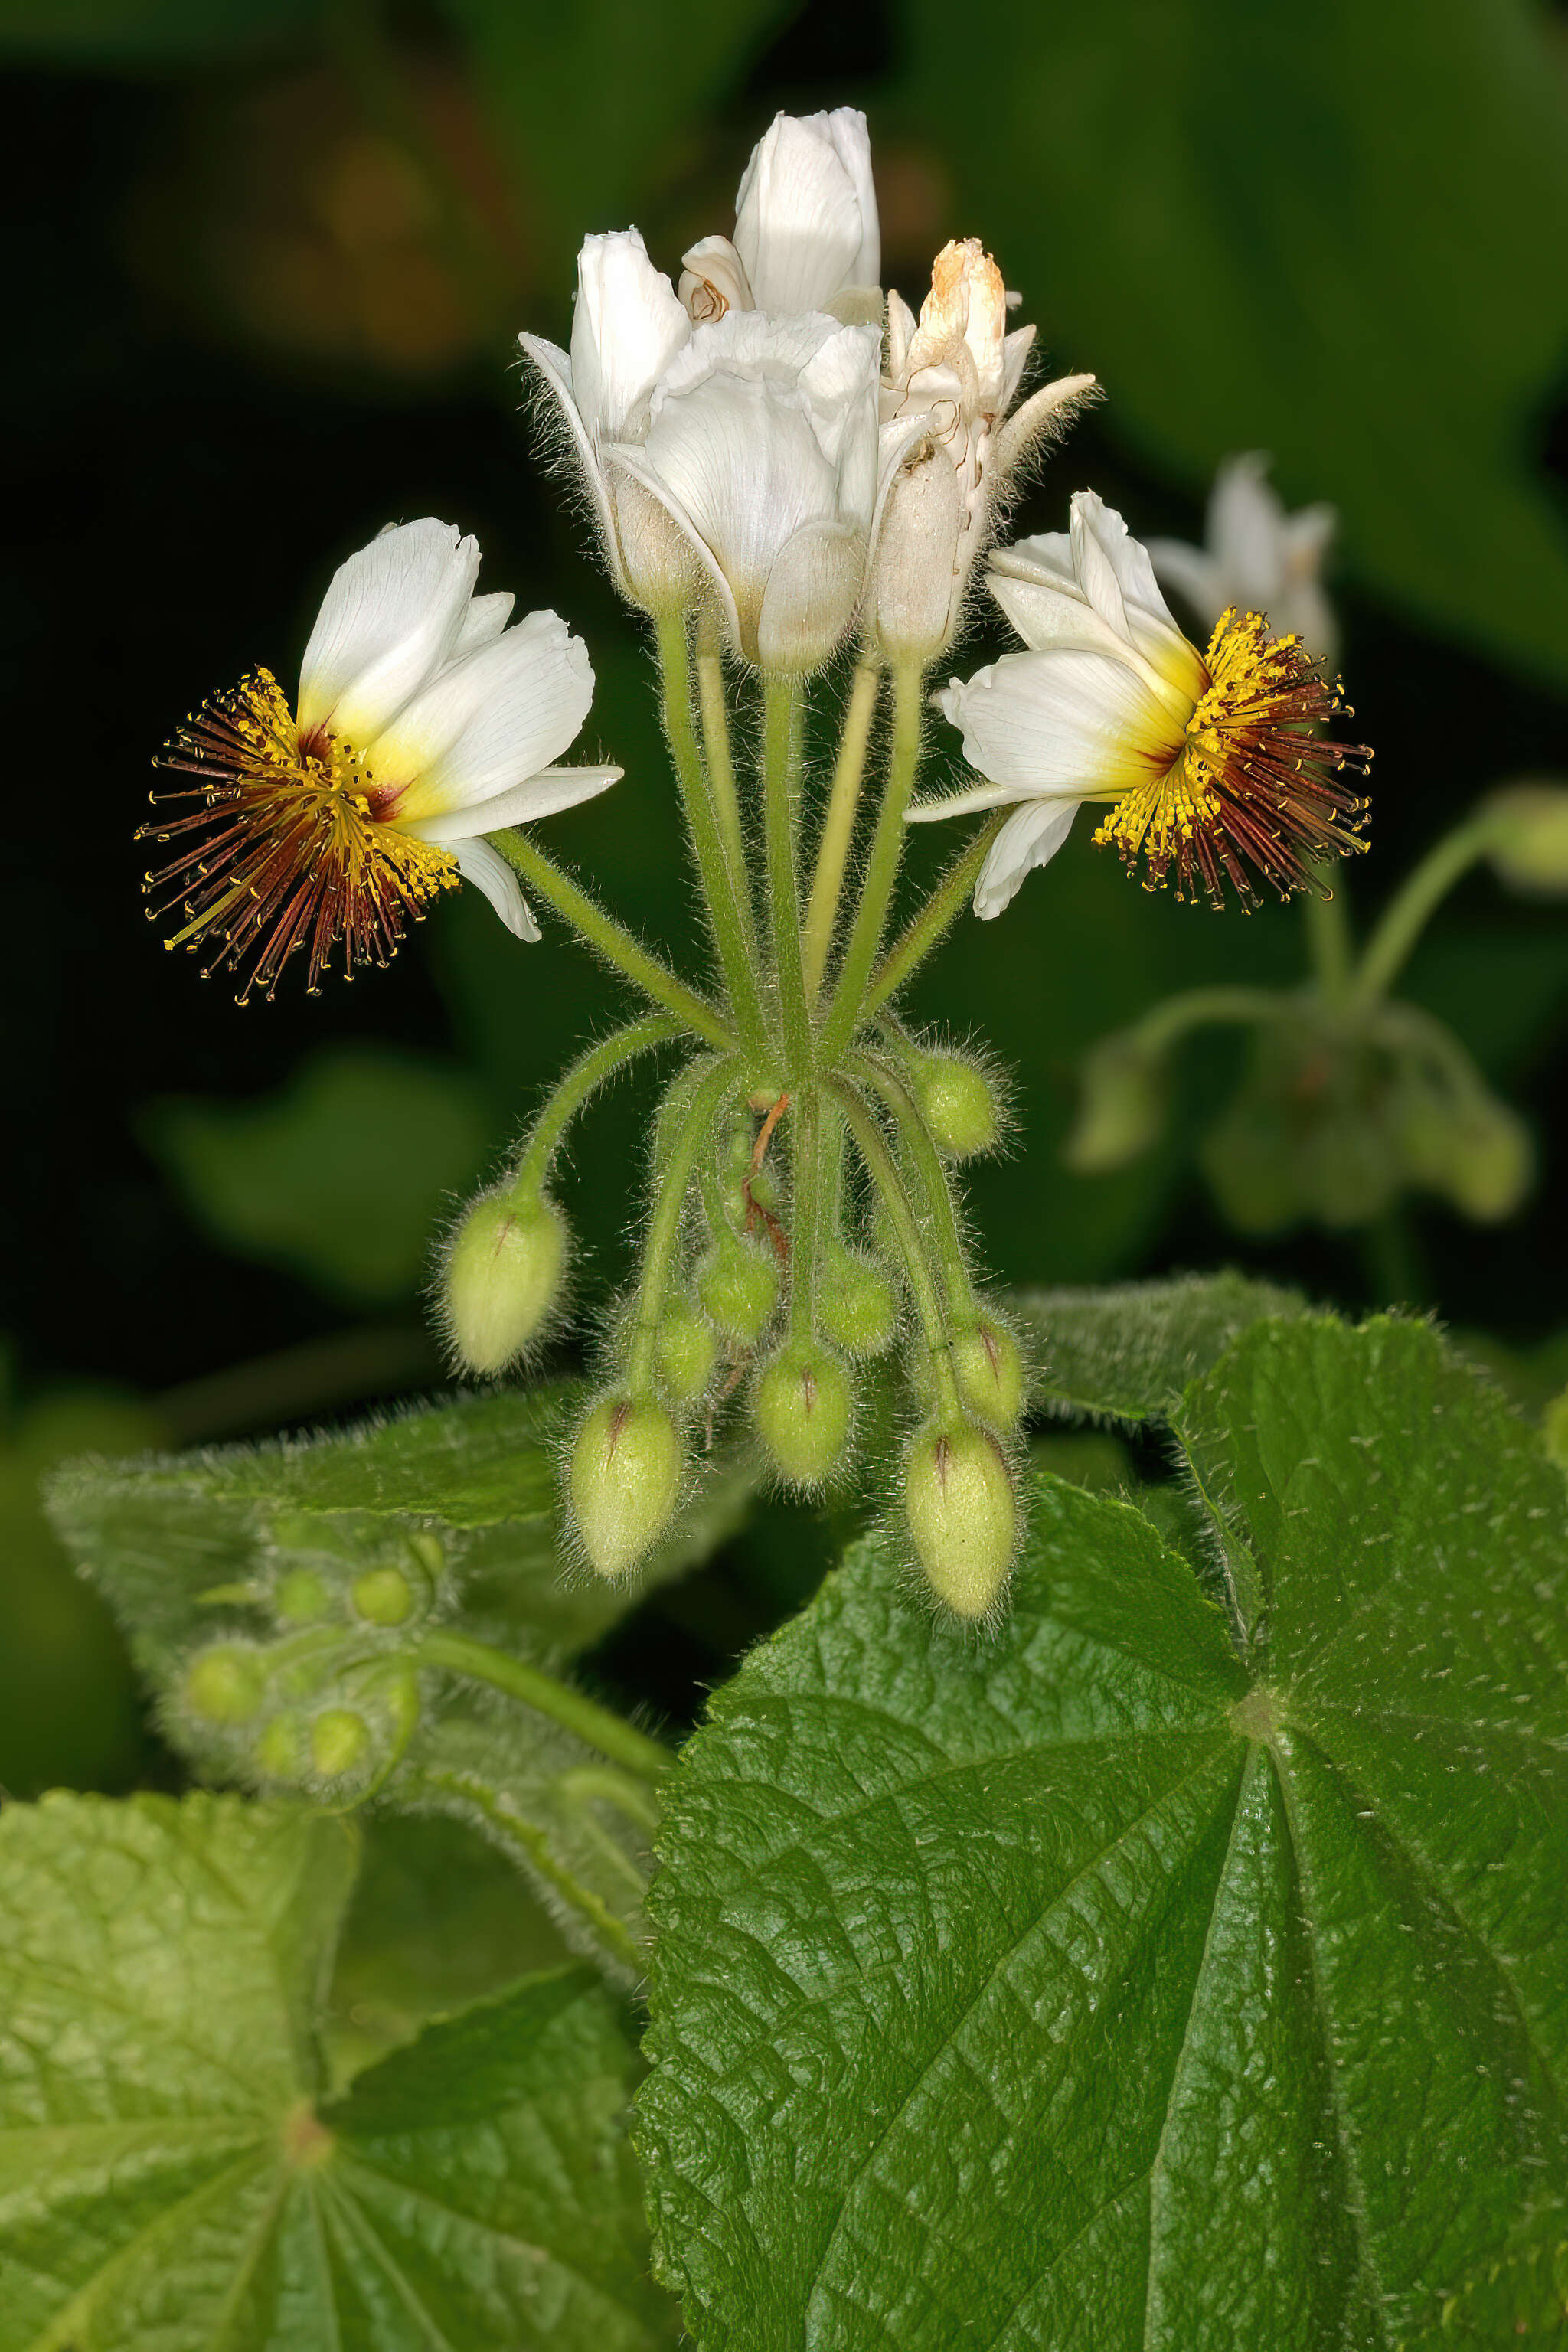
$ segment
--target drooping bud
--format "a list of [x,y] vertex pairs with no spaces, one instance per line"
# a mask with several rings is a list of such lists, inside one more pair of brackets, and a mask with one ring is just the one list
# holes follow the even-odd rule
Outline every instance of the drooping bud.
[[667,1301],[660,1318],[656,1348],[656,1362],[661,1382],[671,1398],[679,1404],[691,1404],[705,1392],[712,1375],[717,1351],[715,1337],[710,1324],[689,1299],[677,1297]]
[[577,1530],[591,1565],[603,1576],[613,1579],[629,1572],[663,1530],[679,1500],[684,1467],[681,1439],[671,1414],[651,1397],[605,1396],[588,1412],[571,1455],[570,1486]]
[[1157,1140],[1167,1114],[1163,1064],[1128,1034],[1104,1037],[1086,1055],[1080,1069],[1079,1109],[1075,1124],[1063,1148],[1063,1161],[1077,1173],[1089,1175],[1111,1171],[1132,1160]]
[[1556,896],[1568,891],[1568,785],[1533,780],[1509,786],[1492,795],[1486,805],[1500,830],[1491,853],[1494,868],[1506,886],[1526,895]]
[[395,1567],[388,1566],[370,1570],[354,1580],[350,1596],[356,1613],[368,1622],[390,1629],[406,1623],[419,1607],[419,1598],[410,1579]]
[[884,1352],[897,1334],[898,1297],[887,1276],[868,1259],[834,1242],[819,1276],[816,1305],[818,1324],[828,1340],[851,1358],[870,1358]]
[[274,1586],[272,1601],[274,1613],[282,1624],[300,1626],[319,1622],[331,1612],[335,1597],[329,1580],[314,1570],[298,1568],[283,1571]]
[[444,1307],[452,1349],[465,1369],[479,1374],[496,1375],[516,1360],[541,1333],[560,1294],[568,1232],[560,1213],[542,1193],[521,1202],[504,1191],[482,1196],[470,1206],[451,1239],[445,1268]]
[[1000,1131],[997,1108],[991,1087],[976,1062],[949,1052],[923,1055],[913,1081],[918,1101],[934,1141],[942,1151],[960,1160],[994,1150]]
[[758,1338],[773,1312],[779,1292],[779,1276],[774,1257],[728,1231],[718,1234],[699,1272],[698,1289],[704,1310],[721,1332],[748,1345]]
[[826,1348],[808,1340],[785,1342],[764,1366],[756,1386],[753,1405],[756,1426],[774,1464],[787,1479],[803,1486],[817,1486],[829,1475],[845,1450],[853,1420],[854,1400],[849,1380],[841,1361]]
[[929,1425],[915,1437],[907,1461],[905,1488],[909,1528],[916,1555],[934,1592],[956,1615],[976,1622],[991,1613],[1006,1584],[1017,1538],[1017,1505],[1011,1476],[995,1437],[968,1423]]
[[194,1714],[213,1726],[234,1727],[251,1721],[259,1710],[265,1698],[267,1676],[259,1653],[244,1643],[218,1643],[201,1652],[191,1663],[184,1683],[184,1700]]
[[372,1740],[371,1727],[363,1716],[352,1708],[329,1706],[312,1719],[309,1736],[310,1756],[313,1769],[327,1778],[340,1778],[355,1770],[366,1758]]
[[1536,1170],[1533,1141],[1523,1121],[1505,1104],[1490,1095],[1479,1094],[1465,1102],[1451,1131],[1448,1157],[1441,1188],[1466,1216],[1481,1223],[1498,1223],[1512,1214],[1531,1190]]
[[1026,1404],[1027,1382],[1023,1357],[1015,1338],[1002,1320],[988,1312],[953,1337],[952,1356],[960,1390],[967,1404],[990,1427],[1008,1431],[1017,1423]]
[[307,1769],[305,1720],[297,1711],[286,1710],[273,1716],[261,1731],[255,1746],[255,1762],[259,1772],[268,1778],[292,1783],[302,1778]]

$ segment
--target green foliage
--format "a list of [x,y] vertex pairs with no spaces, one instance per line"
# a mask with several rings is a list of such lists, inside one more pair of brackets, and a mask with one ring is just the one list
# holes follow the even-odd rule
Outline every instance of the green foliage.
[[1568,2166],[1568,1642],[1562,1478],[1489,1385],[1424,1326],[1379,1320],[1358,1333],[1315,1317],[1250,1324],[1226,1350],[1215,1315],[1185,1391],[1122,1297],[1108,1335],[1079,1307],[1087,1400],[1125,1414],[1163,1398],[1204,1504],[1212,1593],[1132,1507],[1042,1478],[1008,1622],[980,1641],[901,1601],[874,1539],[720,1694],[669,1787],[650,1909],[658,1930],[650,2074],[639,2107],[659,2262],[703,2347],[997,2346],[1379,2347],[1421,2340],[1503,2260],[1542,2189]]
[[362,1304],[405,1298],[417,1285],[444,1202],[474,1182],[492,1139],[476,1082],[449,1065],[382,1048],[336,1047],[309,1055],[283,1091],[268,1099],[225,1102],[192,1097],[153,1103],[142,1115],[142,1139],[216,1238],[237,1254],[300,1275],[333,1297]]
[[637,2061],[614,2008],[584,1970],[534,1977],[426,2031],[328,2097],[320,2038],[336,1937],[353,1877],[355,1840],[341,1822],[199,1794],[118,1803],[58,1796],[0,1818],[0,1903],[9,1922],[1,1961],[0,2347],[6,2352],[141,2352],[152,2341],[224,2346],[231,2352],[489,2350],[494,2344],[634,2352],[672,2338],[668,2311],[647,2283],[639,2196],[622,2118]]
[[[984,134],[955,147],[962,215],[993,244],[1060,365],[1094,368],[1111,394],[1113,427],[1200,486],[1226,451],[1269,446],[1289,503],[1329,496],[1342,511],[1346,558],[1367,582],[1440,625],[1561,680],[1565,652],[1553,617],[1568,596],[1568,547],[1532,453],[1568,326],[1562,275],[1547,288],[1536,238],[1568,205],[1568,140],[1547,19],[1525,0],[1333,0],[1314,12],[1308,37],[1292,14],[1237,0],[1113,0],[1109,11],[1045,9],[1016,0],[989,17],[987,37],[1008,65],[990,93]],[[921,124],[951,121],[952,19],[933,0],[916,0],[910,16],[906,118]],[[1039,223],[1054,217],[1072,228],[1043,247]],[[1465,364],[1454,365],[1455,318],[1464,319]]]
[[28,61],[141,70],[205,65],[258,57],[315,31],[322,15],[321,0],[7,0],[0,14],[0,50]]
[[1032,1391],[1040,1403],[1058,1410],[1131,1422],[1166,1417],[1189,1380],[1206,1370],[1240,1333],[1257,1321],[1302,1313],[1304,1303],[1295,1292],[1228,1273],[1088,1290],[1032,1290],[1014,1301],[1015,1314],[1033,1334],[1045,1363]]

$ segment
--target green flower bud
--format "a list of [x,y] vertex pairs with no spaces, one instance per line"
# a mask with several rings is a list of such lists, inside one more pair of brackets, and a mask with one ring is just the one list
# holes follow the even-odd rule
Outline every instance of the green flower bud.
[[774,1309],[779,1289],[779,1272],[773,1255],[727,1232],[718,1236],[699,1270],[698,1292],[707,1314],[721,1333],[749,1344],[758,1338]]
[[192,1712],[211,1725],[237,1726],[250,1721],[259,1711],[266,1695],[267,1675],[259,1653],[241,1643],[225,1643],[207,1648],[193,1660],[185,1677],[184,1698]]
[[274,1614],[281,1622],[291,1626],[315,1623],[331,1613],[335,1598],[332,1587],[323,1576],[309,1569],[293,1569],[278,1577],[272,1598]]
[[893,1342],[898,1324],[898,1297],[893,1286],[880,1269],[868,1260],[837,1243],[831,1245],[819,1276],[817,1294],[817,1320],[825,1337],[851,1358],[869,1358],[882,1353]]
[[914,1440],[907,1460],[905,1491],[909,1528],[916,1555],[934,1592],[956,1615],[976,1622],[991,1613],[1006,1584],[1017,1537],[1017,1507],[1011,1476],[994,1435],[972,1424],[927,1426]]
[[1026,1400],[1026,1380],[1023,1356],[1012,1334],[999,1319],[987,1314],[954,1337],[952,1353],[959,1387],[966,1403],[984,1421],[995,1429],[1011,1430],[1020,1418]]
[[613,1579],[630,1571],[663,1530],[679,1501],[684,1468],[681,1441],[674,1419],[656,1400],[621,1396],[605,1397],[591,1410],[581,1429],[571,1457],[570,1486],[578,1533],[591,1564],[603,1576]]
[[1076,1122],[1063,1148],[1063,1161],[1077,1173],[1089,1175],[1111,1171],[1137,1158],[1157,1139],[1165,1122],[1166,1106],[1163,1063],[1127,1034],[1102,1038],[1085,1056],[1079,1073],[1079,1100]]
[[323,1709],[310,1724],[310,1760],[315,1771],[327,1778],[337,1778],[353,1771],[363,1762],[371,1745],[371,1728],[363,1716],[344,1706]]
[[1465,1215],[1478,1222],[1495,1223],[1509,1217],[1530,1192],[1536,1170],[1531,1135],[1521,1118],[1506,1105],[1491,1096],[1478,1095],[1466,1102],[1452,1132],[1449,1159],[1440,1188]]
[[521,1203],[502,1192],[481,1196],[468,1211],[450,1243],[446,1264],[444,1303],[447,1326],[453,1350],[466,1370],[481,1374],[499,1374],[541,1334],[561,1291],[568,1230],[557,1209],[542,1195]]
[[1503,827],[1492,851],[1492,862],[1500,881],[1526,895],[1556,896],[1568,892],[1568,787],[1542,780],[1520,782],[1492,795],[1486,806]]
[[659,1377],[668,1393],[679,1403],[690,1404],[702,1395],[710,1384],[718,1349],[712,1328],[689,1299],[675,1297],[667,1302],[659,1321],[656,1348],[656,1360]]
[[949,1053],[924,1055],[913,1074],[914,1092],[934,1141],[942,1152],[960,1160],[993,1150],[1000,1135],[997,1106],[984,1074],[974,1061]]
[[296,1712],[285,1711],[275,1715],[264,1727],[256,1743],[255,1760],[258,1772],[269,1779],[295,1783],[304,1777],[307,1768],[305,1719]]
[[389,1566],[368,1570],[354,1581],[350,1596],[356,1613],[370,1623],[389,1628],[405,1623],[416,1613],[420,1599],[408,1577],[394,1567]]
[[804,1486],[817,1486],[826,1477],[843,1453],[852,1424],[854,1402],[849,1379],[838,1358],[812,1341],[790,1341],[779,1349],[763,1370],[754,1391],[753,1411],[756,1426],[777,1468],[790,1480]]

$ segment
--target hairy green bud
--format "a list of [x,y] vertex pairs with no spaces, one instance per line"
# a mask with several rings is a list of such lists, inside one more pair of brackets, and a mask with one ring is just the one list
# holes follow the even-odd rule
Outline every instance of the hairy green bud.
[[884,1352],[897,1334],[898,1299],[893,1286],[879,1268],[868,1259],[834,1242],[819,1275],[816,1305],[818,1324],[827,1339],[851,1358],[870,1358]]
[[363,1762],[371,1747],[372,1730],[364,1717],[354,1710],[342,1706],[324,1709],[310,1723],[309,1738],[310,1761],[314,1770],[327,1778],[338,1778],[354,1771]]
[[656,1345],[656,1360],[659,1378],[668,1393],[679,1403],[690,1404],[703,1394],[711,1378],[718,1350],[712,1327],[688,1298],[675,1297],[667,1301],[660,1318]]
[[1026,1378],[1023,1356],[1010,1330],[999,1318],[987,1314],[955,1336],[952,1346],[953,1361],[961,1393],[973,1411],[992,1427],[1010,1431],[1019,1421],[1026,1401]]
[[679,1501],[684,1468],[680,1434],[669,1412],[653,1399],[612,1395],[598,1402],[583,1423],[571,1456],[570,1488],[578,1534],[593,1568],[612,1580],[629,1572],[664,1529]]
[[395,1568],[388,1566],[368,1570],[354,1581],[350,1594],[355,1612],[368,1622],[391,1629],[407,1622],[419,1606],[419,1597],[409,1579]]
[[827,1476],[845,1451],[853,1420],[854,1395],[843,1363],[827,1349],[812,1341],[791,1341],[780,1348],[761,1371],[753,1397],[754,1423],[774,1464],[787,1479],[804,1486],[817,1486]]
[[1557,896],[1568,892],[1568,785],[1533,780],[1511,785],[1491,795],[1487,806],[1500,828],[1491,854],[1495,871],[1507,886],[1525,895]]
[[325,1577],[314,1570],[301,1568],[287,1570],[279,1577],[273,1590],[272,1601],[274,1612],[280,1622],[289,1625],[304,1625],[320,1622],[332,1612],[335,1600],[334,1591]]
[[1005,1586],[1016,1544],[1019,1520],[1013,1480],[994,1435],[971,1423],[927,1425],[912,1442],[906,1465],[905,1496],[910,1533],[917,1557],[934,1594],[956,1614],[973,1622],[992,1612]]
[[937,1148],[952,1158],[963,1160],[994,1150],[1000,1131],[995,1097],[982,1069],[973,1060],[950,1053],[924,1055],[913,1075],[914,1092]]
[[297,1712],[286,1710],[272,1717],[260,1732],[256,1744],[255,1759],[258,1769],[268,1778],[294,1783],[302,1778],[307,1770],[305,1719]]
[[773,1310],[779,1292],[779,1274],[774,1257],[728,1232],[719,1234],[704,1259],[698,1275],[698,1291],[703,1307],[714,1325],[724,1334],[749,1345],[760,1336]]
[[1088,1175],[1111,1171],[1137,1158],[1159,1138],[1166,1115],[1163,1065],[1127,1034],[1102,1038],[1085,1056],[1079,1074],[1079,1102],[1075,1124],[1063,1147],[1064,1162],[1077,1173]]
[[1449,1153],[1440,1188],[1465,1216],[1480,1223],[1498,1223],[1513,1213],[1530,1191],[1536,1172],[1533,1141],[1523,1121],[1506,1105],[1490,1095],[1477,1095],[1464,1104],[1451,1133]]
[[184,1682],[184,1699],[193,1713],[209,1724],[233,1727],[249,1722],[259,1712],[266,1694],[267,1677],[261,1657],[256,1650],[240,1643],[222,1643],[205,1650],[191,1662]]
[[561,1292],[568,1229],[556,1208],[542,1194],[521,1203],[502,1192],[481,1196],[468,1211],[451,1240],[445,1267],[444,1305],[447,1327],[454,1352],[467,1370],[479,1374],[499,1374],[540,1335]]

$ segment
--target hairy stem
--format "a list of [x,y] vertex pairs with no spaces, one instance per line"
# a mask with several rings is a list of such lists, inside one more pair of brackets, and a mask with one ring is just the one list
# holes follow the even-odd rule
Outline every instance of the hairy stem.
[[1323,861],[1313,867],[1313,886],[1301,899],[1311,968],[1319,992],[1327,1002],[1337,1004],[1343,999],[1351,975],[1353,955],[1346,903],[1342,890],[1332,888],[1330,863]]
[[1438,841],[1405,878],[1384,910],[1367,943],[1349,989],[1352,1003],[1364,1006],[1387,993],[1435,909],[1466,870],[1492,846],[1500,830],[1497,814],[1490,811],[1466,821]]
[[622,1718],[555,1677],[486,1643],[439,1627],[424,1634],[417,1652],[421,1662],[490,1685],[542,1714],[616,1764],[647,1780],[659,1779],[674,1761],[668,1750]]
[[855,1054],[849,1057],[848,1069],[876,1092],[893,1118],[923,1200],[931,1258],[945,1289],[952,1312],[961,1315],[973,1309],[973,1293],[963,1253],[958,1216],[947,1171],[915,1098],[897,1072],[869,1054]]
[[720,1050],[730,1050],[735,1038],[716,1007],[684,982],[658,958],[519,831],[501,831],[490,836],[493,845],[526,884],[582,935],[591,947],[647,995],[678,1017],[683,1026]]
[[729,711],[721,649],[700,639],[695,656],[705,761],[716,817],[753,962],[755,943],[752,929],[752,912],[731,745]]
[[734,1017],[747,1048],[756,1052],[764,1043],[765,1031],[752,947],[737,887],[721,835],[699,748],[692,706],[687,629],[684,616],[672,616],[657,622],[657,640],[662,677],[664,719],[712,932]]
[[684,1214],[687,1195],[700,1155],[727,1096],[739,1081],[739,1068],[733,1055],[716,1061],[692,1089],[678,1126],[669,1136],[660,1173],[656,1203],[646,1241],[634,1329],[626,1364],[627,1383],[634,1392],[647,1390],[652,1383],[658,1319]]
[[931,1361],[939,1404],[945,1414],[955,1421],[963,1412],[951,1348],[951,1336],[937,1279],[930,1264],[926,1244],[900,1170],[870,1107],[853,1083],[835,1079],[832,1090],[897,1235]]
[[793,1336],[809,1339],[815,1328],[816,1276],[820,1259],[824,1200],[823,1138],[820,1098],[816,1087],[809,1085],[801,1089],[792,1102],[790,1116],[792,1180],[789,1322]]
[[864,660],[857,667],[846,711],[828,803],[818,847],[804,934],[805,984],[808,1000],[814,1003],[819,995],[836,926],[848,855],[858,814],[866,755],[880,684],[880,667]]
[[1283,992],[1223,984],[1189,991],[1162,1002],[1125,1034],[1148,1053],[1160,1052],[1189,1030],[1211,1024],[1260,1024],[1285,1017],[1293,1010],[1293,999]]
[[893,728],[887,783],[871,843],[862,893],[823,1033],[822,1050],[825,1060],[837,1059],[864,1015],[864,1001],[871,971],[876,961],[902,853],[905,813],[910,801],[921,754],[922,718],[922,673],[917,666],[905,663],[893,671]]
[[994,813],[950,866],[922,906],[878,965],[868,988],[863,1012],[868,1018],[892,996],[944,937],[969,899],[993,844],[1010,813],[1005,809]]
[[769,675],[764,679],[764,790],[771,942],[775,963],[787,1066],[792,1083],[800,1079],[812,1066],[812,1035],[804,974],[795,854],[800,758],[801,691],[795,677]]
[[545,1181],[551,1160],[568,1125],[597,1088],[637,1056],[686,1034],[684,1024],[671,1013],[656,1013],[625,1026],[584,1051],[562,1076],[535,1119],[520,1159],[510,1189],[515,1195],[532,1195]]

